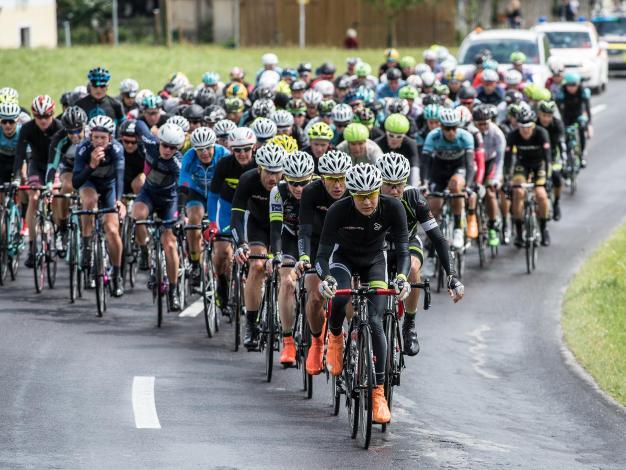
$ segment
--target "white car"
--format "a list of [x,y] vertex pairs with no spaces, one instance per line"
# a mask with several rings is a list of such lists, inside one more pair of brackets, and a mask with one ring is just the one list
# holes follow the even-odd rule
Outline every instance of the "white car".
[[532,29],[542,33],[547,37],[550,48],[550,57],[556,57],[564,66],[566,71],[573,71],[579,73],[583,80],[584,84],[596,92],[604,91],[608,83],[608,64],[607,43],[599,39],[595,26],[590,22],[555,22],[539,24]]
[[549,70],[546,64],[549,53],[549,46],[543,33],[531,30],[509,29],[481,30],[477,29],[469,34],[463,41],[460,47],[458,57],[459,69],[465,73],[466,77],[470,78],[475,69],[475,62],[476,56],[480,55],[487,49],[490,53],[492,58],[499,63],[498,72],[503,72],[511,68],[510,57],[513,52],[523,52],[526,56],[526,62],[524,68],[531,74],[533,82],[543,86],[550,74]]

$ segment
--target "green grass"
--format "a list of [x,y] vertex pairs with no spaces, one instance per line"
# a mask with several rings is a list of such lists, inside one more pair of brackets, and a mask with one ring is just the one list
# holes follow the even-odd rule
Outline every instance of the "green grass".
[[565,295],[562,323],[566,341],[578,361],[589,371],[601,388],[623,405],[626,405],[626,227],[625,224],[598,248],[575,276]]
[[[123,79],[131,77],[137,80],[142,88],[148,88],[158,91],[175,71],[183,71],[195,85],[199,83],[204,72],[210,70],[219,72],[223,80],[228,78],[228,72],[232,66],[242,66],[251,80],[260,65],[260,58],[262,54],[271,50],[278,55],[281,66],[296,66],[301,62],[311,62],[314,67],[327,60],[333,61],[339,71],[344,70],[346,57],[357,55],[376,69],[383,60],[383,49],[367,49],[356,51],[326,48],[255,48],[229,49],[213,45],[200,46],[188,45],[177,45],[170,48],[151,46],[91,46],[51,49],[19,49],[2,51],[2,66],[0,70],[0,86],[11,86],[20,91],[20,104],[28,106],[33,97],[46,92],[58,100],[61,94],[77,85],[86,83],[86,74],[91,67],[101,65],[107,67],[112,75],[110,94],[117,95],[119,82]],[[423,48],[400,49],[403,55],[412,55],[420,60]]]

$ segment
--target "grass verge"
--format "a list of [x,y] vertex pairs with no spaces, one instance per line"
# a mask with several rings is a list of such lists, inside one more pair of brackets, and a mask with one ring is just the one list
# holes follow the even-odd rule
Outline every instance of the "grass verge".
[[[183,71],[195,85],[200,82],[202,74],[207,71],[216,71],[227,81],[229,69],[235,66],[243,67],[247,74],[246,78],[253,81],[255,73],[260,66],[261,55],[270,50],[278,55],[281,66],[296,66],[301,62],[310,62],[315,67],[325,61],[331,60],[340,72],[344,70],[346,57],[359,56],[376,70],[383,59],[383,49],[364,49],[356,51],[328,48],[254,48],[230,49],[213,45],[176,45],[169,49],[164,47],[137,45],[124,45],[117,48],[109,46],[90,46],[50,49],[25,49],[3,50],[0,71],[0,86],[12,86],[20,92],[20,103],[27,106],[35,95],[46,93],[58,100],[61,94],[80,84],[85,84],[87,71],[92,67],[100,65],[107,67],[112,75],[110,94],[117,95],[119,82],[125,78],[131,77],[137,80],[142,88],[159,90],[174,72]],[[424,48],[407,48],[400,51],[403,55],[412,55],[420,62]]]
[[626,406],[626,224],[621,227],[593,253],[573,279],[565,295],[562,322],[566,343],[577,359],[593,377],[600,387],[621,404]]

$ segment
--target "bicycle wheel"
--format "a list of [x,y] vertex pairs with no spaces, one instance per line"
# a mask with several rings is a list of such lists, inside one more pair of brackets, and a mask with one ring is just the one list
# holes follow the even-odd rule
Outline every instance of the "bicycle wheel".
[[538,256],[538,241],[540,236],[536,214],[533,212],[532,220],[533,240],[531,254],[531,265],[533,272],[536,268]]
[[177,249],[179,261],[178,278],[177,283],[178,281],[179,303],[180,301],[181,310],[184,310],[187,304],[188,300],[189,283],[188,274],[188,261],[183,249],[179,242]]
[[347,336],[348,340],[345,348],[347,349],[345,365],[347,368],[345,369],[346,391],[346,402],[348,410],[348,417],[351,434],[351,438],[355,440],[359,427],[359,410],[360,396],[359,389],[358,366],[360,358],[359,340],[360,336],[360,332],[356,325],[354,318]]
[[301,336],[298,351],[299,349],[299,365],[301,370],[303,390],[308,392],[308,375],[306,371],[306,361],[308,356],[308,352],[311,342],[311,335],[308,323],[305,317],[304,303],[301,301],[299,304],[299,316]]
[[9,248],[8,244],[9,240],[8,225],[8,221],[4,214],[4,210],[1,216],[0,214],[0,223],[3,225],[0,229],[0,285],[4,285],[8,275],[9,268],[8,264],[9,260],[8,252]]
[[233,266],[231,278],[231,306],[233,311],[234,341],[234,351],[238,351],[241,340],[241,326],[242,304],[242,295],[240,271],[236,263],[233,263]]
[[45,271],[44,253],[45,245],[44,237],[45,229],[43,221],[40,220],[37,226],[37,232],[35,238],[34,251],[35,255],[33,271],[34,273],[35,288],[37,293],[41,293],[44,287],[46,274]]
[[9,256],[9,263],[8,263],[11,280],[15,281],[19,267],[20,255],[22,247],[22,237],[21,233],[22,219],[16,205],[12,204],[9,213],[8,232],[9,236],[8,247],[10,251]]
[[201,290],[203,298],[203,306],[206,330],[209,338],[213,337],[216,332],[216,324],[217,310],[215,301],[216,297],[216,292],[215,279],[211,257],[206,250],[203,255],[201,283]]
[[106,302],[105,267],[103,242],[100,241],[98,235],[96,235],[95,270],[96,268],[96,283],[95,288],[96,294],[97,314],[101,318],[106,310]]
[[[393,312],[387,312],[384,321],[384,330],[387,343],[387,354],[385,366],[384,386],[385,394],[390,411],[393,395],[393,388],[395,384],[397,369],[396,365],[398,361],[397,356],[399,353],[396,336],[397,322]],[[386,424],[382,424],[382,432],[386,432]]]
[[266,292],[264,297],[265,303],[265,328],[266,330],[265,335],[266,339],[265,346],[265,358],[266,378],[267,382],[271,382],[273,367],[275,332],[274,330],[275,326],[275,300],[274,290],[270,281],[266,286]]
[[374,386],[374,370],[371,339],[369,327],[365,326],[361,330],[359,341],[359,356],[357,373],[358,379],[359,407],[358,405],[359,423],[357,437],[357,442],[365,449],[368,449],[371,437],[372,421],[372,391]]
[[69,278],[70,298],[70,302],[74,303],[78,295],[78,284],[80,276],[78,268],[78,246],[76,238],[77,231],[74,227],[70,227],[70,235],[68,251],[69,268],[70,280]]
[[165,281],[164,275],[165,271],[164,269],[165,263],[164,258],[164,254],[159,243],[158,248],[157,246],[158,251],[155,256],[156,273],[155,278],[156,285],[157,319],[157,326],[161,328],[163,320],[164,298],[167,287]]
[[57,269],[56,235],[52,221],[47,220],[45,224],[46,228],[46,239],[47,249],[45,252],[45,258],[47,278],[49,288],[51,289],[55,288]]
[[527,204],[524,210],[525,251],[526,268],[527,274],[532,274],[532,260],[534,245],[534,232],[531,221],[532,215],[530,209]]
[[484,218],[484,213],[483,209],[482,200],[477,203],[476,213],[478,228],[478,233],[477,244],[479,259],[479,265],[481,269],[485,267],[486,263],[486,253],[487,241],[486,224]]

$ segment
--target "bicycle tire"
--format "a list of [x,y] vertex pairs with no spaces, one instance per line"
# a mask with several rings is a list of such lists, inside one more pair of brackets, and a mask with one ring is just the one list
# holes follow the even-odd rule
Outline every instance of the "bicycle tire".
[[373,406],[372,405],[372,394],[375,378],[370,331],[368,326],[362,326],[359,342],[359,365],[358,370],[359,374],[359,405],[358,409],[359,415],[359,431],[357,434],[357,441],[364,449],[368,449],[371,439]]
[[525,252],[526,270],[527,274],[532,274],[532,261],[531,259],[532,255],[531,251],[533,247],[534,243],[534,233],[533,229],[531,225],[531,216],[530,209],[527,205],[524,209],[524,216],[525,244]]
[[[391,404],[393,395],[394,377],[396,370],[395,364],[396,342],[395,333],[396,335],[396,321],[393,312],[385,313],[384,324],[384,330],[387,343],[387,352],[385,366],[384,385],[385,397],[386,397],[389,409],[391,410]],[[386,432],[386,424],[382,424],[382,432]]]
[[306,371],[306,363],[308,355],[308,351],[311,343],[311,336],[310,329],[305,317],[305,311],[302,303],[300,307],[301,336],[300,340],[301,344],[299,348],[300,352],[300,359],[299,359],[303,384],[303,390],[306,391],[308,397],[308,375]]
[[22,242],[22,236],[20,232],[22,223],[20,214],[15,204],[13,204],[9,212],[9,226],[10,242],[9,249],[11,250],[9,267],[9,271],[11,276],[11,280],[15,282],[19,268],[20,254]]
[[106,309],[106,300],[105,272],[103,246],[97,234],[96,239],[95,266],[96,270],[96,286],[95,284],[96,296],[97,312],[99,317],[102,317]]
[[266,381],[271,383],[273,369],[274,349],[274,314],[275,302],[274,293],[271,281],[266,286],[266,293],[264,297],[265,303],[265,324],[266,332],[265,355]]
[[45,285],[45,274],[44,251],[44,242],[43,238],[44,230],[44,225],[42,220],[39,220],[37,224],[37,231],[35,237],[34,254],[34,265],[33,270],[34,274],[35,288],[37,293],[41,293]]
[[231,306],[233,309],[234,343],[234,351],[237,352],[241,343],[241,310],[242,306],[241,299],[242,292],[241,291],[241,285],[240,270],[236,263],[233,263],[231,279],[231,296],[232,302]]
[[[216,332],[216,305],[215,300],[216,296],[215,281],[212,263],[210,256],[203,256],[202,273],[201,281],[202,283],[201,290],[203,298],[203,309],[207,334],[209,338],[213,337]],[[205,252],[206,255],[209,252]]]
[[76,236],[77,230],[71,225],[70,231],[70,235],[68,251],[69,268],[70,276],[69,282],[70,296],[70,302],[74,304],[77,297],[78,289],[77,285],[80,275],[78,271],[78,258],[77,254],[78,248],[76,241]]
[[163,267],[162,260],[163,255],[160,244],[157,247],[157,251],[155,256],[156,272],[155,279],[156,287],[157,317],[157,327],[161,328],[163,321],[164,296],[165,292]]
[[359,424],[359,412],[358,414],[360,396],[358,392],[358,380],[355,367],[359,360],[359,351],[358,342],[353,342],[353,334],[360,338],[360,332],[358,331],[354,321],[353,321],[347,337],[348,339],[345,346],[348,350],[346,354],[345,368],[346,388],[346,402],[348,410],[348,418],[350,429],[350,437],[355,440],[358,430]]
[[53,225],[51,221],[46,221],[46,232],[47,248],[45,258],[47,278],[49,288],[52,289],[55,287],[57,270],[56,235]]
[[3,209],[2,215],[0,215],[0,222],[2,226],[0,230],[0,285],[4,285],[8,276],[9,266],[8,267],[9,259],[8,251],[9,249],[9,244],[8,221]]

